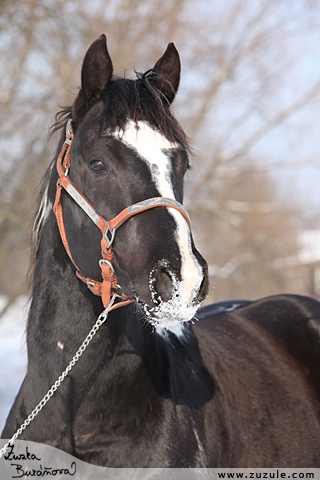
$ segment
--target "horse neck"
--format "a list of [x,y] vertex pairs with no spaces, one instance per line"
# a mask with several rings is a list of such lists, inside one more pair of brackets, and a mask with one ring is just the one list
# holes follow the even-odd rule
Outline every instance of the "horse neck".
[[[29,360],[29,368],[36,368],[40,361],[47,362],[50,370],[57,368],[56,374],[60,375],[59,369],[64,368],[71,359],[86,337],[104,308],[100,297],[94,296],[82,282],[76,277],[74,269],[66,253],[61,241],[54,216],[51,212],[42,228],[37,261],[34,275],[32,299],[29,315],[27,331],[27,341]],[[126,348],[125,332],[134,321],[138,331],[140,322],[134,312],[135,308],[124,307],[111,312],[107,320],[107,325],[102,326],[96,336],[101,342],[94,341],[88,348],[90,359],[94,354],[98,357],[108,344],[110,348]]]
[[[104,371],[102,381],[109,384],[112,376],[119,383],[123,383],[128,394],[131,387],[136,389],[133,382],[143,383],[144,391],[146,383],[153,392],[165,398],[197,408],[212,395],[212,380],[203,365],[197,341],[191,330],[186,327],[186,335],[181,340],[172,334],[157,335],[142,318],[136,303],[111,311],[105,324],[101,327],[76,366],[72,369],[73,387],[81,393],[94,372]],[[54,216],[50,214],[42,230],[37,264],[34,277],[33,294],[29,317],[27,332],[28,360],[28,372],[50,387],[62,373],[90,331],[103,308],[100,297],[96,297],[79,281],[62,245]],[[180,379],[188,378],[192,388],[179,390]],[[191,392],[199,389],[202,393],[195,403]]]

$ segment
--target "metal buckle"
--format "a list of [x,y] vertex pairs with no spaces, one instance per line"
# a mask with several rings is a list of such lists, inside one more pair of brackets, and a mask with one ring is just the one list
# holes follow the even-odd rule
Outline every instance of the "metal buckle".
[[114,267],[113,266],[110,261],[109,261],[105,259],[101,259],[99,262],[100,269],[102,264],[102,263],[107,264],[110,268],[113,274],[114,273],[115,273]]
[[[114,240],[115,234],[115,229],[111,230],[109,227],[109,224],[107,224],[107,229],[105,233],[103,233],[103,237],[107,242],[107,248],[109,249],[112,244]],[[107,235],[109,234],[110,236]]]

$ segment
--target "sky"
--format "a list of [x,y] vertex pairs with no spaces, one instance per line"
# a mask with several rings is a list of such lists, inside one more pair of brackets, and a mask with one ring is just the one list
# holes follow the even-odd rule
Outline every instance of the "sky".
[[[298,205],[307,219],[317,215],[320,204],[320,75],[320,8],[312,10],[302,10],[300,0],[293,0],[288,11],[289,2],[276,2],[277,8],[270,9],[262,28],[279,23],[280,27],[275,35],[270,37],[270,43],[265,50],[258,49],[257,54],[240,63],[240,68],[236,70],[231,78],[223,84],[218,96],[208,114],[205,128],[222,150],[229,153],[240,148],[252,134],[306,94],[309,90],[318,85],[318,94],[305,108],[300,108],[286,120],[273,128],[250,148],[249,155],[263,167],[271,163],[276,166],[271,170],[279,188],[279,196],[289,203],[294,203]],[[247,38],[242,31],[247,20],[245,13],[241,18],[237,18],[232,35],[228,35],[226,43],[229,47],[241,37],[245,45],[255,33],[253,28]],[[231,4],[235,5],[238,2],[216,2],[206,5],[211,16],[215,5],[220,5],[220,16],[223,11],[229,12]],[[247,18],[253,15],[255,7],[259,2],[246,1]],[[216,38],[216,43],[223,44],[223,35],[218,30],[212,33]],[[207,154],[201,150],[201,141],[198,147],[201,156]]]

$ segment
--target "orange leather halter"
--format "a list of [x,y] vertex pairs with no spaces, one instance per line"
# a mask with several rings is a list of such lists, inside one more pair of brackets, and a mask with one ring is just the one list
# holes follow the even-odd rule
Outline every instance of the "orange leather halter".
[[[113,258],[112,243],[114,239],[116,229],[132,216],[155,207],[162,206],[173,208],[180,212],[186,220],[190,228],[190,221],[188,213],[184,207],[177,201],[169,198],[161,197],[155,197],[130,206],[125,209],[116,216],[112,220],[108,221],[98,214],[95,209],[81,192],[74,186],[69,177],[71,147],[73,136],[71,125],[71,120],[69,120],[67,126],[66,140],[57,161],[57,170],[60,178],[58,178],[55,202],[53,208],[56,216],[61,238],[67,253],[69,257],[76,269],[76,274],[79,279],[86,283],[91,292],[102,297],[102,301],[105,308],[108,306],[112,295],[118,292],[121,288],[118,284],[112,262]],[[101,270],[102,282],[97,281],[85,276],[76,265],[74,261],[69,247],[65,230],[62,205],[61,202],[62,188],[66,191],[86,213],[102,232],[101,247],[102,258],[99,263]],[[113,305],[109,311],[136,301],[122,293],[119,297],[122,301]]]

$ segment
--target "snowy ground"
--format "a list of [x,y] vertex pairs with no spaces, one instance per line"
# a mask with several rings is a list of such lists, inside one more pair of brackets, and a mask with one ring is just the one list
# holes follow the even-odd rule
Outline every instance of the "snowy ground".
[[[0,412],[0,435],[4,425],[5,421],[15,397],[17,394],[26,372],[27,360],[25,337],[25,332],[27,313],[27,298],[21,297],[0,319]],[[5,304],[6,299],[0,296],[0,312]]]

